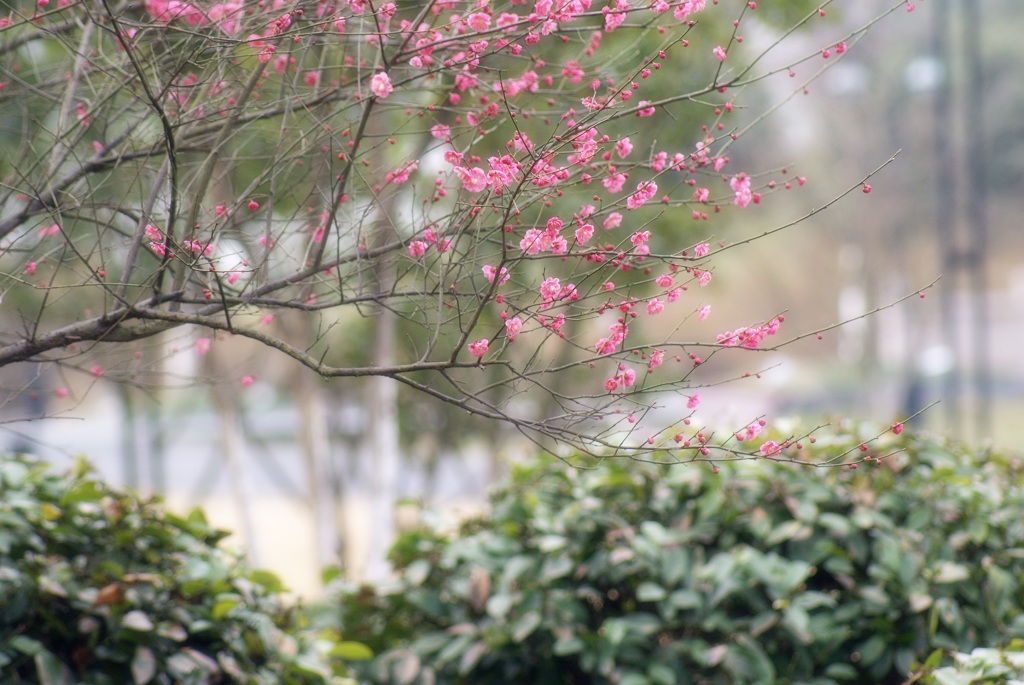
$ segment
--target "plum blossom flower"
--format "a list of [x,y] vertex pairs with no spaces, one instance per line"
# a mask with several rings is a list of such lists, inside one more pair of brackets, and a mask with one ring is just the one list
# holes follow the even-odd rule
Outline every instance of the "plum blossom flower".
[[562,287],[560,283],[560,279],[556,277],[548,277],[541,284],[539,291],[544,303],[548,304],[559,298],[562,292]]
[[503,267],[500,268],[500,273],[494,266],[488,265],[484,265],[480,268],[488,282],[493,283],[496,277],[499,277],[498,286],[502,285],[508,281],[510,277],[507,268]]
[[687,409],[694,409],[700,404],[701,398],[699,393],[694,393],[689,396],[686,405]]
[[623,218],[619,212],[611,212],[605,219],[602,225],[605,230],[610,230],[619,226],[620,226]]
[[514,317],[505,321],[506,335],[509,341],[514,341],[521,331],[523,324],[519,317]]
[[575,234],[576,242],[581,245],[587,243],[592,238],[594,231],[593,225],[588,223],[589,224],[584,224],[576,229]]
[[654,197],[657,192],[658,188],[657,184],[653,181],[645,181],[637,185],[636,191],[627,198],[627,209],[634,209],[639,207]]
[[488,339],[481,339],[469,344],[468,348],[471,355],[478,358],[482,357],[487,352],[489,344]]
[[742,327],[732,331],[727,331],[715,337],[719,344],[727,346],[740,346],[753,349],[757,347],[764,338],[775,334],[783,321],[783,316],[774,318],[766,324],[756,327]]
[[750,179],[745,173],[741,173],[732,177],[729,182],[730,186],[735,193],[733,204],[742,207],[746,207],[753,199],[753,194],[750,185]]
[[419,240],[415,240],[410,242],[407,249],[410,256],[414,258],[419,258],[424,255],[428,245],[426,242]]
[[465,168],[457,165],[453,170],[463,183],[463,188],[469,192],[480,192],[486,189],[489,181],[487,173],[483,170],[479,168]]
[[616,153],[620,159],[626,158],[634,149],[629,137],[624,137],[615,144]]
[[376,96],[381,99],[385,98],[393,91],[393,87],[386,72],[381,72],[374,75],[371,79],[371,92]]
[[776,454],[781,450],[781,446],[773,440],[767,440],[759,446],[759,452],[766,457],[770,457]]

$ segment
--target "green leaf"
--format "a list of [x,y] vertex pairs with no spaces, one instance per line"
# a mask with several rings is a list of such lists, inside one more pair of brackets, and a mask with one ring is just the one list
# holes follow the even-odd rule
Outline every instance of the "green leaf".
[[552,652],[558,656],[566,656],[581,652],[585,646],[583,640],[578,636],[574,634],[564,636],[557,639],[552,648]]
[[223,596],[216,601],[211,609],[211,615],[214,620],[221,620],[233,609],[240,605],[242,601],[241,597],[230,595]]
[[68,673],[66,673],[57,657],[45,648],[35,654],[34,659],[39,685],[72,685],[73,681]]
[[132,610],[125,614],[121,621],[121,627],[138,632],[150,632],[156,627],[147,614],[140,610]]
[[149,647],[141,646],[137,646],[131,664],[131,672],[135,685],[145,685],[150,682],[156,673],[157,664],[153,651]]
[[404,573],[406,579],[412,586],[420,586],[425,582],[429,575],[431,570],[431,566],[430,562],[424,559],[418,559],[409,564]]
[[534,632],[542,624],[542,617],[539,611],[529,611],[521,617],[513,624],[512,633],[513,640],[516,642],[522,642]]
[[665,589],[653,582],[645,581],[638,586],[636,592],[636,596],[639,601],[646,602],[655,602],[664,599],[667,595]]
[[933,582],[940,584],[955,583],[970,579],[970,571],[963,565],[950,562],[941,562],[937,567],[935,573],[932,578]]
[[332,646],[329,651],[330,655],[345,660],[355,661],[372,659],[374,655],[372,650],[367,646],[359,642],[349,641],[342,641]]
[[496,620],[501,620],[505,618],[514,604],[514,599],[510,594],[499,593],[491,596],[486,603],[486,610],[487,614]]
[[567,556],[560,555],[553,557],[548,557],[542,565],[540,577],[542,582],[548,582],[569,575],[573,570],[575,565],[572,559]]
[[65,507],[72,504],[79,504],[85,502],[99,502],[107,493],[102,490],[96,481],[86,480],[77,483],[63,495],[60,501],[61,505]]
[[249,572],[248,577],[250,580],[264,587],[267,591],[275,593],[285,592],[287,589],[281,579],[274,573],[268,570],[262,569],[256,569]]

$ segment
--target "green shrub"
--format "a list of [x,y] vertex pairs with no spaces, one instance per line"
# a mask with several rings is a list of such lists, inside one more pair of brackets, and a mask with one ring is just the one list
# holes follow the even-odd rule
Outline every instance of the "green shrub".
[[[1020,651],[1024,644],[1014,643],[1007,649],[979,648],[968,653],[954,653],[951,665],[936,668],[932,665],[925,669],[919,681],[920,685],[973,685],[977,684],[994,685],[1018,685],[1024,681],[1024,652]],[[929,661],[938,662],[942,654],[936,653]]]
[[215,547],[225,533],[211,529],[198,511],[184,519],[162,511],[156,503],[114,491],[89,476],[81,464],[69,478],[53,475],[42,465],[21,458],[2,457],[0,467],[0,682],[48,685],[202,684],[209,683],[316,685],[345,682],[342,665],[324,653],[329,648],[353,651],[327,634],[315,638],[298,629],[301,617],[282,602],[280,581],[269,572],[245,570],[234,558]]
[[707,464],[663,466],[609,459],[578,471],[551,459],[513,470],[511,482],[491,496],[489,515],[466,523],[453,537],[425,527],[401,538],[392,553],[400,578],[388,587],[344,589],[340,595],[340,619],[346,633],[384,652],[365,668],[364,676],[382,683],[490,683],[664,685],[691,683],[901,683],[934,649],[967,650],[1024,635],[1024,490],[1020,487],[1022,463],[1011,456],[906,435],[883,437],[862,454],[857,435],[820,438],[799,453],[814,463],[848,450],[865,459],[857,470],[756,462],[721,464],[717,476]]

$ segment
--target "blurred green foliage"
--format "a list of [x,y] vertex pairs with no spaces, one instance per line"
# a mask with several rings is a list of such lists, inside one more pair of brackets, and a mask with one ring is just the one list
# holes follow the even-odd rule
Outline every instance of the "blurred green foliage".
[[210,683],[313,685],[350,683],[341,659],[369,656],[365,646],[340,642],[332,632],[313,633],[304,627],[302,615],[283,601],[284,586],[271,572],[247,569],[216,545],[226,534],[210,528],[198,510],[184,519],[163,511],[156,503],[113,490],[89,476],[87,468],[80,463],[70,477],[62,477],[25,458],[5,456],[0,463],[0,683],[52,685],[135,685],[156,684],[203,685]]
[[378,683],[612,683],[665,685],[689,683],[902,683],[935,650],[967,650],[1024,636],[1024,580],[1021,462],[1017,457],[917,436],[886,436],[871,444],[858,470],[811,466],[860,445],[865,438],[852,431],[803,443],[808,466],[742,462],[722,464],[716,475],[707,464],[665,466],[610,459],[576,470],[550,458],[514,469],[510,482],[491,496],[489,514],[467,522],[452,536],[426,526],[401,538],[391,554],[400,579],[378,588],[339,587],[340,622],[345,633],[382,652],[362,673]]

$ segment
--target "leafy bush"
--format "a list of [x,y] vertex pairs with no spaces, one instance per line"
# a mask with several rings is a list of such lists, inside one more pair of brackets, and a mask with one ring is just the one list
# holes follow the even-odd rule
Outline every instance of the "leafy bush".
[[887,435],[860,453],[861,438],[849,433],[803,445],[799,457],[817,463],[848,450],[865,459],[856,470],[750,462],[722,464],[716,475],[707,464],[664,466],[609,459],[579,471],[551,459],[515,469],[508,485],[492,494],[488,516],[465,523],[453,538],[427,527],[402,537],[392,552],[401,577],[389,587],[346,588],[341,594],[340,619],[347,633],[384,652],[364,670],[377,683],[617,683],[621,685],[704,683],[900,683],[935,649],[963,651],[1024,635],[1024,541],[1022,463],[1015,457],[919,437]]
[[269,572],[248,570],[215,546],[225,533],[211,529],[198,511],[183,519],[162,511],[156,503],[112,490],[90,477],[81,463],[69,478],[52,475],[44,466],[22,458],[5,457],[0,460],[0,678],[5,685],[20,683],[114,685],[235,683],[308,685],[345,682],[342,664],[322,653],[329,647],[352,653],[366,647],[335,642],[328,633],[316,639],[298,630],[299,616],[282,604],[280,581]]
[[[1024,681],[1024,652],[1019,650],[1023,645],[1018,643],[1012,645],[1007,649],[980,648],[972,650],[970,654],[959,653],[953,654],[953,664],[939,668],[928,668],[919,682],[923,685],[971,685],[983,683],[989,685],[1018,685]],[[937,653],[930,660],[937,660],[941,655]]]

